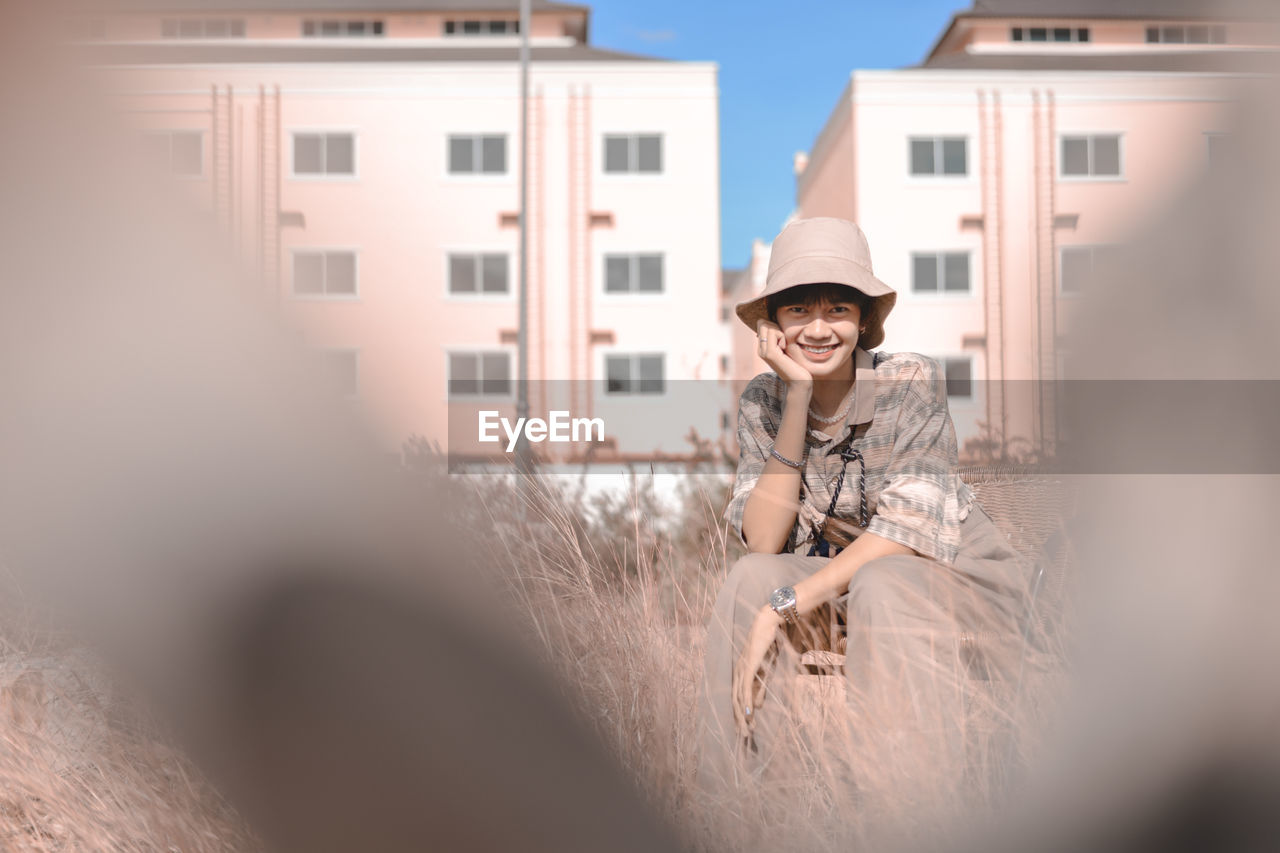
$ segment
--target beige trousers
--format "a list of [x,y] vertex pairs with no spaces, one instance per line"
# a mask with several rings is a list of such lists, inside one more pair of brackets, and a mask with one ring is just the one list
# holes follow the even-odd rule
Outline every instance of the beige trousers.
[[[828,693],[848,700],[844,737],[817,743],[795,713],[796,680],[814,677],[799,672],[800,653],[828,633],[828,624],[810,624],[811,631],[778,640],[749,743],[736,733],[731,701],[732,668],[753,621],[774,588],[794,584],[820,568],[828,558],[753,553],[736,562],[719,593],[708,627],[700,708],[698,784],[711,795],[754,779],[794,780],[797,774],[842,767],[855,785],[910,789],[912,800],[942,795],[965,777],[967,714],[974,692],[994,682],[1015,679],[1027,609],[1028,566],[976,503],[962,527],[962,543],[954,565],[918,556],[890,556],[869,561],[856,572],[847,595],[834,603],[847,620],[846,690]],[[831,621],[830,607],[821,620]]]

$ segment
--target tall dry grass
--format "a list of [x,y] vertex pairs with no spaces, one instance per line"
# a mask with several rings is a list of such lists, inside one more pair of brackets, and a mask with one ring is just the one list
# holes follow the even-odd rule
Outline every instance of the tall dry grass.
[[[491,575],[492,588],[524,619],[527,635],[561,678],[561,689],[628,771],[649,802],[694,850],[875,849],[994,812],[1018,767],[1033,761],[1063,658],[1058,632],[1038,625],[1029,647],[1014,650],[1022,670],[993,681],[975,680],[959,655],[930,663],[954,700],[944,724],[962,732],[968,753],[962,773],[940,769],[917,733],[894,724],[909,708],[852,706],[842,676],[776,676],[770,690],[788,710],[783,739],[789,758],[785,772],[750,779],[733,791],[705,792],[694,782],[698,758],[698,700],[705,626],[724,572],[742,552],[720,519],[730,486],[727,477],[690,476],[677,502],[659,500],[649,477],[637,476],[625,491],[591,495],[580,484],[556,485],[545,478],[522,484],[511,476],[456,476],[451,483],[454,527],[472,538],[477,563]],[[246,825],[142,710],[115,697],[102,667],[75,647],[9,618],[0,666],[0,850],[248,851],[262,847]],[[437,471],[423,485],[440,488]]]
[[[702,791],[694,781],[699,752],[697,706],[705,626],[725,571],[742,552],[721,521],[730,481],[691,477],[677,504],[658,502],[646,477],[634,477],[626,492],[588,498],[582,490],[538,480],[524,486],[512,477],[461,477],[460,519],[466,528],[496,532],[478,540],[497,581],[513,599],[545,657],[562,677],[565,694],[590,720],[651,801],[695,850],[846,850],[936,840],[937,834],[995,817],[1020,768],[1033,761],[1053,713],[1065,656],[1061,626],[1048,617],[1029,626],[1026,636],[989,653],[988,670],[976,674],[964,647],[925,663],[945,700],[933,724],[964,740],[962,762],[939,767],[936,739],[898,723],[917,711],[910,696],[878,697],[878,706],[851,704],[843,675],[775,676],[772,691],[788,709],[782,737],[789,755],[787,769],[748,779],[732,791]],[[894,662],[882,662],[883,678],[895,679]]]

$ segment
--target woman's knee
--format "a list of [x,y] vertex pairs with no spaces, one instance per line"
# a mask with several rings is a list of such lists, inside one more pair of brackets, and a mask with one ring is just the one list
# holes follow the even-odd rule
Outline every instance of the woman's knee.
[[740,599],[759,600],[762,605],[766,602],[769,594],[775,589],[786,584],[790,574],[787,570],[786,556],[774,554],[750,553],[737,560],[731,568],[723,591]]
[[871,560],[857,570],[850,582],[849,589],[848,606],[851,611],[858,612],[881,607],[890,602],[918,597],[927,583],[927,574],[931,567],[928,561],[918,557],[906,555],[890,555]]

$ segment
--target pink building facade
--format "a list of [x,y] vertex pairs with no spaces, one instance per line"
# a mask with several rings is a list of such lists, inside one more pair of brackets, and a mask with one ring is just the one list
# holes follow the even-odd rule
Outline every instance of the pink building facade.
[[[855,71],[811,150],[796,157],[796,217],[834,215],[858,221],[868,236],[877,274],[900,291],[897,306],[886,327],[885,349],[918,351],[938,358],[947,368],[952,412],[961,444],[989,428],[1000,440],[1024,439],[1023,447],[1051,455],[1059,437],[1053,384],[1040,381],[1073,377],[1070,328],[1093,267],[1140,222],[1204,170],[1230,132],[1231,84],[1252,74],[1248,61],[1271,35],[1248,22],[1151,16],[1160,3],[1094,3],[989,0],[955,17],[920,67],[886,71]],[[749,375],[758,367],[739,354],[734,375]],[[745,329],[734,353],[751,343]]]
[[[157,2],[150,11],[79,22],[80,33],[106,87],[155,155],[216,218],[242,261],[259,277],[264,293],[332,363],[333,375],[391,450],[416,435],[460,453],[496,454],[476,442],[475,411],[514,412],[518,318],[520,107],[516,0],[393,0],[372,13],[325,1],[244,0],[245,12],[181,12]],[[725,333],[716,323],[719,307],[719,179],[716,65],[665,61],[595,49],[588,43],[589,9],[535,0],[530,31],[528,349],[531,416],[558,410],[606,422],[606,440],[591,450],[602,460],[689,454],[688,433],[717,437],[722,427]],[[582,451],[543,444],[534,449],[551,459]]]

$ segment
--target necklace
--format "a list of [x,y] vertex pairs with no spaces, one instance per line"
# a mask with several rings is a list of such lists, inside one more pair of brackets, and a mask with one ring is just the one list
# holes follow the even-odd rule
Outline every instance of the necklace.
[[848,413],[852,404],[854,387],[852,384],[846,396],[840,409],[833,415],[829,417],[824,417],[815,410],[811,401],[808,409],[808,413],[810,417],[819,422],[825,424],[832,424],[844,418]]

